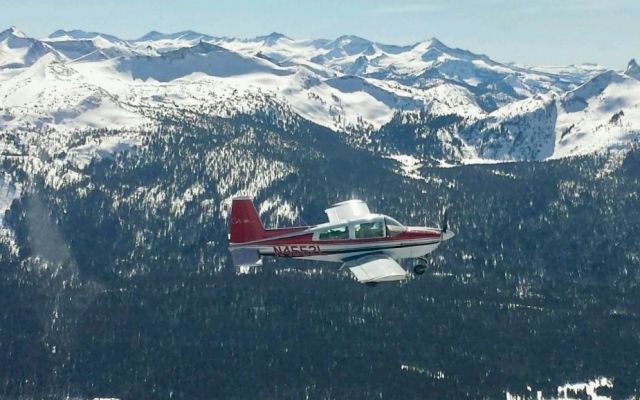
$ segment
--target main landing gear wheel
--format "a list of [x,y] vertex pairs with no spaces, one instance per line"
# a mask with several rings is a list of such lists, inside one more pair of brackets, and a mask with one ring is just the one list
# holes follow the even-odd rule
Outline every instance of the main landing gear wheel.
[[427,269],[427,266],[423,264],[419,264],[415,266],[413,270],[416,275],[421,275],[425,273]]
[[425,273],[428,268],[428,266],[429,260],[423,257],[419,257],[418,260],[422,262],[421,263],[416,265],[413,270],[416,275],[421,275]]

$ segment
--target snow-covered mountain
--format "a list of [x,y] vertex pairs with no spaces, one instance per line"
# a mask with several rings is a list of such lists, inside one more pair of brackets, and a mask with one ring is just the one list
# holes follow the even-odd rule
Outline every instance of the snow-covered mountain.
[[451,48],[434,38],[408,46],[397,46],[378,43],[354,36],[342,36],[334,40],[295,41],[283,35],[274,33],[266,37],[261,37],[254,40],[240,40],[218,39],[217,43],[239,51],[250,51],[263,54],[282,63],[297,63],[309,61],[341,73],[394,81],[407,85],[424,88],[445,83],[452,83],[465,88],[475,95],[477,102],[488,112],[517,99],[523,99],[537,93],[544,93],[550,90],[563,91],[570,89],[600,70],[577,67],[573,70],[580,71],[572,74],[566,70],[556,73],[542,69],[535,69],[499,63],[486,56],[459,49]]
[[561,101],[556,126],[556,146],[553,157],[560,157],[578,154],[586,154],[605,148],[625,147],[629,140],[637,137],[640,133],[640,80],[634,76],[633,61],[625,74],[613,71],[607,71],[597,76],[578,88],[564,95]]
[[0,70],[11,69],[26,67],[33,65],[36,61],[47,54],[53,54],[58,56],[57,52],[48,45],[38,40],[28,37],[14,26],[8,29],[0,32]]
[[[67,59],[77,61],[95,61],[123,56],[131,56],[144,52],[143,50],[135,51],[130,44],[112,35],[105,34],[94,32],[87,32],[80,30],[58,30],[45,39],[46,43],[64,55]],[[146,54],[151,53],[146,50]]]
[[[222,117],[272,108],[294,114],[348,136],[347,142],[360,146],[393,155],[396,149],[382,146],[400,123],[413,130],[411,141],[401,146],[402,136],[392,141],[414,160],[438,160],[442,164],[495,161],[539,160],[582,154],[619,146],[639,135],[640,68],[632,59],[625,72],[607,71],[591,64],[563,67],[528,67],[497,62],[484,55],[449,47],[435,38],[407,46],[386,45],[354,36],[342,36],[336,39],[295,40],[278,33],[247,39],[212,36],[189,31],[167,34],[151,32],[136,40],[126,40],[107,34],[77,30],[58,30],[42,40],[29,37],[14,27],[0,33],[0,149],[7,154],[32,154],[38,147],[73,154],[74,146],[85,146],[87,141],[78,141],[75,132],[90,129],[110,130],[127,144],[159,122],[157,116],[163,113],[195,113]],[[97,140],[89,149],[98,149],[102,144]]]
[[625,74],[626,75],[637,80],[640,80],[640,65],[638,65],[635,59],[632,59],[628,64]]
[[473,154],[479,160],[506,160],[510,161],[541,160],[587,154],[606,149],[626,149],[630,141],[640,139],[640,81],[632,77],[628,69],[625,73],[610,71],[602,72],[578,87],[565,93],[550,92],[546,94],[540,94],[506,105],[465,127],[461,131],[465,146],[472,149],[467,158],[473,161]]

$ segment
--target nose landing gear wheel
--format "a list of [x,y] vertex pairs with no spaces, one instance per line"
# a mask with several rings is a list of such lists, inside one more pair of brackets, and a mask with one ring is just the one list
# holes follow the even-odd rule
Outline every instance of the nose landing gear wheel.
[[419,264],[415,266],[413,270],[416,275],[420,275],[424,274],[427,269],[427,266],[423,264]]

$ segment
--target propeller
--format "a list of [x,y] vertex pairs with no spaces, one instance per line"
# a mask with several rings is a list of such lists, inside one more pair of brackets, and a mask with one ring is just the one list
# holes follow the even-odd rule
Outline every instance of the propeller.
[[450,210],[446,207],[444,207],[443,210],[441,225],[441,231],[444,233],[446,233],[448,229],[448,210]]

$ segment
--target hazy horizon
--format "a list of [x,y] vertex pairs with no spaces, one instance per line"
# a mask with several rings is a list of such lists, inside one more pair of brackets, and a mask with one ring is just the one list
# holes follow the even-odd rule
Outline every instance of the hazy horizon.
[[535,3],[522,1],[488,0],[480,4],[471,0],[443,1],[429,1],[403,0],[391,3],[376,0],[344,2],[334,0],[300,4],[291,0],[264,2],[252,0],[209,2],[193,1],[188,4],[155,3],[149,0],[118,1],[104,4],[96,0],[89,0],[81,4],[66,0],[42,4],[33,0],[4,5],[0,21],[0,31],[14,25],[31,37],[42,38],[59,29],[77,29],[111,34],[124,39],[135,39],[150,31],[168,33],[190,30],[213,36],[248,38],[279,32],[295,39],[320,38],[331,39],[344,35],[354,35],[385,44],[408,45],[434,37],[451,47],[460,48],[487,55],[497,61],[540,66],[596,63],[609,68],[623,69],[631,58],[640,58],[640,42],[630,39],[640,37],[640,4],[629,0],[618,0],[605,3],[594,0],[566,0],[561,3],[550,0],[542,0]]

